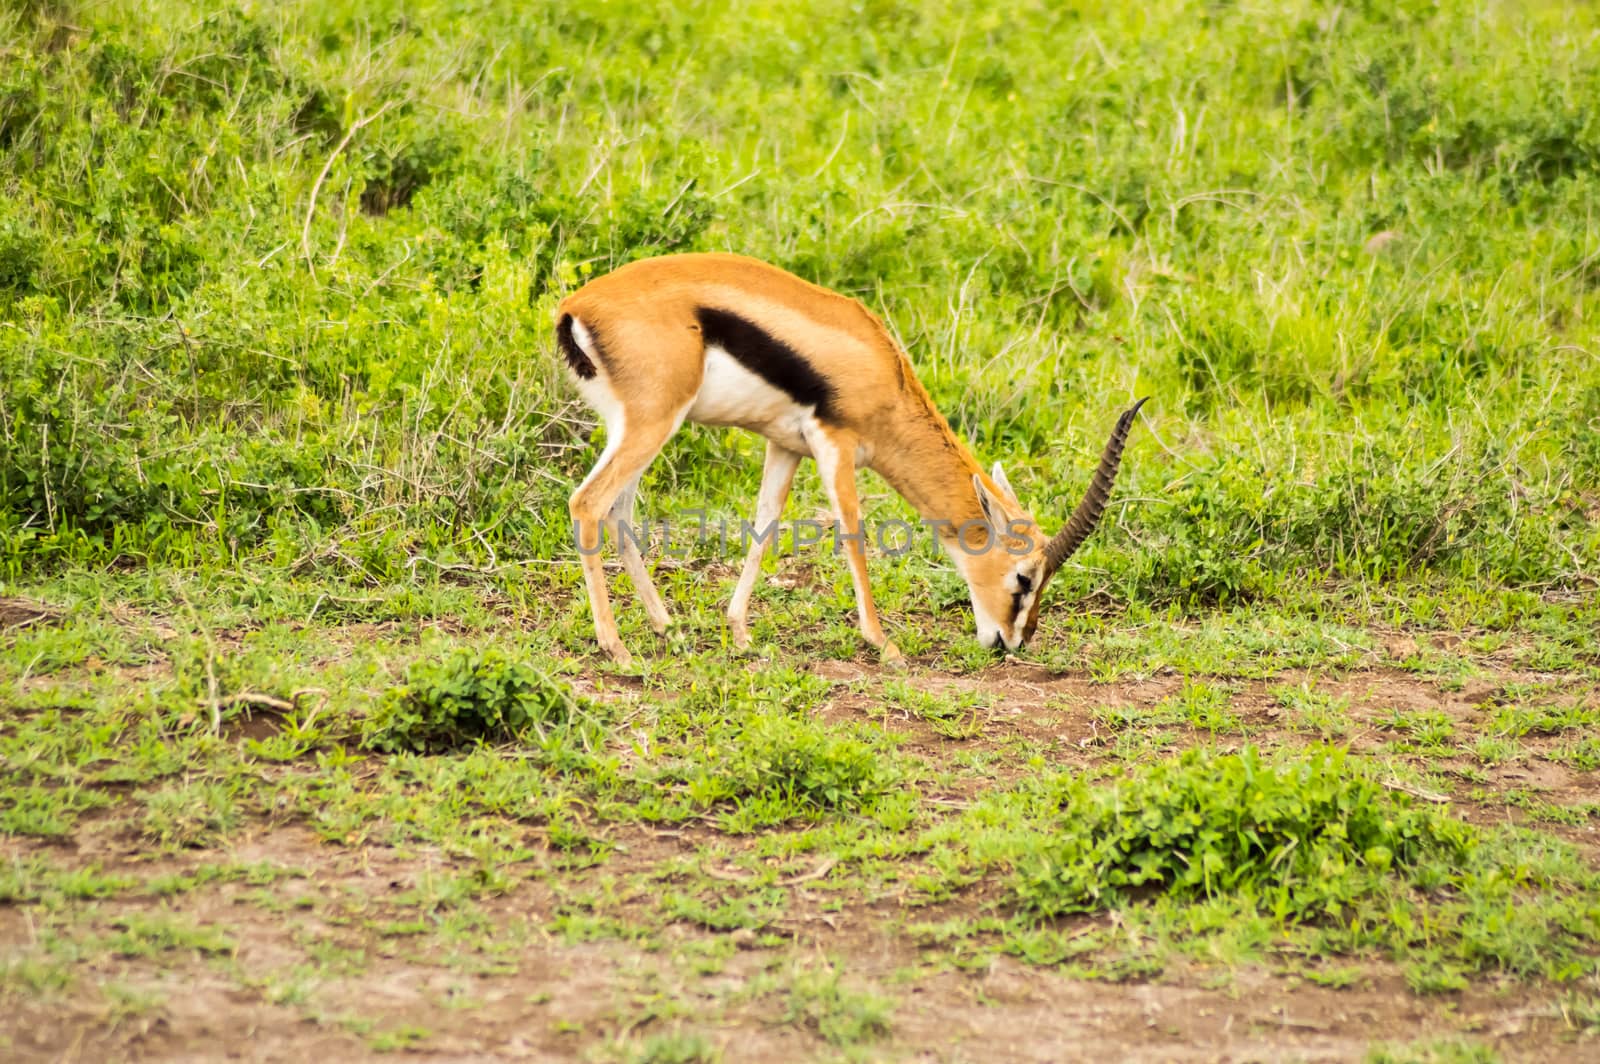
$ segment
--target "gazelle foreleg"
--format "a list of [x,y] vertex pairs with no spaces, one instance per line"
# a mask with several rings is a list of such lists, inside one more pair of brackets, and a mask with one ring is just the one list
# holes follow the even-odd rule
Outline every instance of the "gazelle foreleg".
[[814,424],[806,435],[837,521],[835,542],[844,546],[855,589],[859,627],[864,639],[879,649],[885,662],[899,661],[903,655],[883,632],[871,592],[866,561],[864,525],[861,518],[857,491],[855,455],[857,439],[848,433],[832,432]]
[[727,617],[734,644],[741,649],[748,647],[750,639],[747,623],[748,608],[768,544],[777,538],[777,521],[781,517],[801,455],[768,440],[756,510],[753,541],[743,565],[738,583],[727,609]]

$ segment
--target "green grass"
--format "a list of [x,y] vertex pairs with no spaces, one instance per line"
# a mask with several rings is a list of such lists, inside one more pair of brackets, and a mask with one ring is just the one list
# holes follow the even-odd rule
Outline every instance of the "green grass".
[[[672,8],[471,17],[447,2],[373,24],[341,4],[199,13],[174,0],[158,24],[120,4],[30,8],[6,16],[16,61],[8,65],[0,284],[7,457],[0,471],[0,540],[12,575],[127,559],[329,578],[347,590],[318,608],[344,612],[393,581],[573,579],[515,563],[565,552],[564,489],[593,459],[550,350],[548,311],[561,290],[616,263],[666,249],[737,247],[873,301],[904,336],[938,401],[981,450],[1007,456],[1043,514],[1060,515],[1119,396],[1150,390],[1158,398],[1129,455],[1126,500],[1061,590],[1183,608],[1274,597],[1312,577],[1359,581],[1435,575],[1490,586],[1582,589],[1594,569],[1595,383],[1590,344],[1595,143],[1584,102],[1600,81],[1581,11],[1551,4],[1342,11],[1334,28],[1314,3],[1268,12],[1171,4],[1080,32],[1071,9],[1029,8],[1008,19],[926,18],[894,5],[846,35],[847,8],[746,16],[713,4],[679,18]],[[733,512],[754,494],[753,445],[703,431],[676,443],[645,485],[657,511]],[[727,92],[739,70],[760,71],[764,92]]]
[[1504,1058],[1490,1046],[1463,1039],[1441,1039],[1396,1046],[1381,1046],[1370,1051],[1366,1059],[1369,1064],[1495,1064]]
[[847,1046],[876,1039],[890,1032],[894,1002],[881,996],[854,990],[844,985],[837,970],[823,968],[796,973],[788,994],[788,1008],[784,1022],[799,1023],[812,1028],[827,1042],[836,1046]]
[[[163,1021],[194,979],[375,1051],[502,1052],[478,1039],[501,999],[540,1005],[520,1052],[648,1061],[735,1059],[742,1036],[775,1038],[773,1056],[933,1055],[914,1016],[969,1004],[950,985],[1018,962],[1078,979],[1227,996],[1247,968],[1285,1002],[1301,983],[1388,996],[1402,979],[1436,1021],[1463,988],[1525,996],[1536,1050],[1559,1060],[1591,1029],[1600,885],[1586,838],[1596,810],[1572,797],[1600,766],[1600,296],[1600,14],[1563,2],[1029,4],[1001,11],[935,3],[493,5],[457,0],[261,4],[32,0],[0,12],[0,830],[0,902],[18,930],[0,956],[0,1000],[103,1017],[114,1038]],[[677,629],[653,635],[623,576],[613,581],[632,670],[597,656],[565,507],[605,443],[553,351],[552,308],[583,280],[646,255],[679,250],[740,250],[865,300],[890,326],[948,419],[1053,528],[1077,500],[1114,411],[1148,393],[1105,524],[1052,584],[1035,644],[1008,664],[973,643],[960,577],[927,547],[870,562],[878,605],[910,668],[887,676],[859,641],[847,571],[823,549],[769,562],[752,610],[753,653],[734,654],[722,620],[732,572],[705,542],[650,552]],[[646,515],[748,519],[759,479],[760,440],[694,428],[673,439],[641,485]],[[1491,1060],[1503,1046],[1406,1026],[1349,1032],[1379,1060]],[[869,474],[862,494],[876,519],[910,512]],[[790,517],[826,505],[809,470],[798,479]],[[578,1003],[547,972],[601,973]],[[873,967],[867,942],[897,942],[895,979]],[[369,1004],[368,984],[427,990]]]

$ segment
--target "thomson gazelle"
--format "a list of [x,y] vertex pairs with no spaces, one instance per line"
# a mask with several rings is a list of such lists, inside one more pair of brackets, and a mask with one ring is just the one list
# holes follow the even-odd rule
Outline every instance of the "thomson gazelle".
[[[588,283],[559,304],[557,340],[581,394],[607,424],[607,443],[596,465],[571,497],[570,504],[598,642],[618,663],[632,660],[616,629],[600,558],[603,529],[608,528],[655,631],[665,631],[670,619],[633,538],[617,530],[631,523],[639,476],[684,421],[752,430],[768,439],[755,525],[759,533],[779,520],[800,458],[813,457],[839,525],[854,584],[861,633],[889,661],[901,656],[881,626],[870,591],[855,474],[862,465],[878,472],[934,529],[969,588],[979,639],[986,647],[1016,649],[1034,634],[1044,585],[1100,521],[1138,404],[1120,415],[1086,495],[1063,528],[1047,540],[1021,505],[997,462],[988,476],[942,417],[882,322],[860,303],[756,260],[731,254],[683,254],[638,261]],[[727,611],[732,637],[741,648],[749,644],[747,613],[769,537],[755,537]]]

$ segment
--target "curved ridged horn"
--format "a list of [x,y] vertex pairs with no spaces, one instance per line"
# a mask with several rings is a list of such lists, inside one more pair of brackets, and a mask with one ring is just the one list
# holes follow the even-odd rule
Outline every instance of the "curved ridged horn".
[[1135,416],[1149,397],[1140,399],[1120,416],[1105,447],[1086,494],[1066,523],[1044,548],[1046,576],[1055,572],[1081,545],[1094,530],[1102,516],[1118,471],[1123,450]]

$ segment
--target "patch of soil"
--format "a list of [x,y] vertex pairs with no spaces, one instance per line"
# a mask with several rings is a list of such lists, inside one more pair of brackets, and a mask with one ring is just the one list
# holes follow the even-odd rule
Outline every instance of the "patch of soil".
[[61,610],[30,600],[12,597],[0,597],[0,632],[42,625],[53,625],[61,623],[63,616]]
[[[806,1022],[793,1020],[785,988],[797,973],[836,970],[847,994],[866,992],[894,1000],[887,1037],[864,1044],[868,1057],[957,1061],[1072,1061],[1361,1060],[1377,1039],[1399,1042],[1467,1035],[1494,1045],[1508,1060],[1594,1059],[1595,1042],[1581,1041],[1537,988],[1492,986],[1435,998],[1413,996],[1391,966],[1367,963],[1355,986],[1337,991],[1284,975],[1176,964],[1149,981],[1118,983],[1073,979],[1002,956],[973,971],[919,969],[926,959],[898,928],[893,903],[871,902],[829,912],[805,885],[795,887],[796,907],[778,925],[788,945],[762,949],[748,932],[729,932],[737,951],[707,951],[721,936],[684,923],[667,926],[656,949],[619,941],[571,943],[554,930],[555,892],[595,884],[595,876],[572,875],[568,882],[528,881],[481,905],[481,922],[508,930],[503,943],[452,955],[447,938],[385,933],[383,894],[415,885],[439,856],[328,846],[299,828],[257,834],[231,853],[236,860],[280,863],[309,873],[272,886],[270,906],[243,884],[227,884],[156,904],[226,933],[236,946],[231,956],[210,959],[178,952],[132,958],[106,953],[78,967],[76,981],[58,993],[14,1001],[0,1020],[8,1060],[359,1060],[415,1036],[407,1057],[434,1060],[558,1060],[624,1053],[652,1035],[695,1031],[728,1060],[763,1062],[834,1058],[837,1054]],[[642,868],[691,854],[711,832],[658,833],[629,829],[624,863]],[[0,945],[11,954],[37,940],[36,922],[14,907],[0,910]],[[96,905],[87,916],[108,927],[131,908],[121,902]],[[723,958],[697,970],[696,956]]]
[[[1580,1036],[1554,1005],[1564,988],[1483,982],[1457,994],[1417,997],[1389,964],[1351,959],[1360,974],[1349,989],[1332,989],[1284,972],[1175,961],[1153,979],[1120,983],[1078,979],[1002,957],[971,970],[943,966],[905,932],[906,923],[980,915],[1000,890],[988,881],[937,907],[911,908],[894,891],[875,898],[833,888],[823,856],[774,848],[770,836],[728,836],[696,821],[665,828],[611,823],[586,826],[614,847],[594,868],[546,849],[544,827],[524,825],[530,858],[514,866],[506,890],[455,909],[444,903],[418,927],[414,897],[469,867],[433,847],[333,846],[301,824],[251,821],[223,849],[154,856],[111,815],[88,818],[52,859],[113,874],[191,873],[208,864],[275,865],[288,872],[265,886],[222,881],[173,897],[74,902],[64,911],[0,904],[0,962],[51,957],[47,944],[67,927],[106,933],[132,914],[164,914],[226,934],[232,953],[209,957],[181,949],[128,957],[103,947],[73,961],[67,986],[10,994],[0,1015],[0,1057],[21,1062],[72,1059],[358,1060],[391,1046],[428,1060],[542,1060],[626,1056],[652,1036],[693,1031],[730,1061],[789,1061],[840,1056],[787,996],[796,974],[836,971],[845,990],[893,999],[889,1034],[858,1047],[865,1057],[950,1061],[1129,1061],[1362,1060],[1373,1043],[1464,1037],[1492,1044],[1507,1060],[1600,1060],[1600,1041]],[[958,780],[949,794],[923,795],[933,806],[956,806],[1031,770],[1019,750],[1078,766],[1104,762],[1111,735],[1095,710],[1153,708],[1183,685],[1174,673],[1102,683],[1013,660],[972,676],[853,660],[816,662],[811,669],[835,686],[819,712],[825,720],[874,723],[907,736],[904,748]],[[1462,732],[1483,728],[1504,685],[1548,681],[1549,676],[1511,672],[1458,684],[1396,669],[1302,671],[1231,684],[1230,709],[1250,726],[1248,742],[1291,747],[1314,737],[1287,717],[1273,691],[1286,683],[1348,700],[1351,745],[1373,749],[1397,738],[1380,724],[1395,712],[1442,711]],[[660,892],[683,888],[697,867],[736,899],[770,878],[784,903],[765,927],[717,932],[684,919],[639,938],[620,931],[660,920]],[[1571,804],[1600,793],[1597,776],[1531,756],[1482,771],[1488,795],[1529,790]],[[956,740],[884,698],[878,685],[893,678],[930,693],[986,695],[973,734]],[[579,681],[581,693],[635,705],[640,687],[610,678],[601,686]],[[1457,807],[1467,819],[1499,824],[1523,811],[1471,801]],[[1543,829],[1596,851],[1592,827],[1539,824]],[[1246,742],[1172,726],[1177,742]],[[31,844],[0,838],[0,862],[35,850]],[[258,713],[242,734],[267,733],[272,716]],[[595,941],[587,938],[573,912],[596,917]],[[1448,772],[1456,761],[1415,759],[1417,765]],[[699,877],[688,887],[714,896]]]

